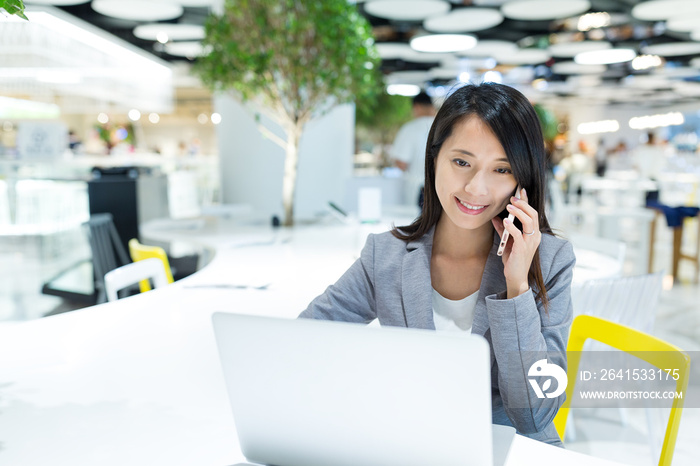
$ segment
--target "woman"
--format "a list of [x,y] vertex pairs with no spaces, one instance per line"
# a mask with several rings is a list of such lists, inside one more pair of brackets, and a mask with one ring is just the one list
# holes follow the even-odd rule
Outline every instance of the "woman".
[[[376,318],[383,325],[469,332],[485,337],[491,346],[493,423],[514,426],[519,433],[549,443],[562,445],[552,422],[565,396],[537,398],[527,377],[533,362],[544,358],[566,370],[565,350],[572,317],[570,286],[575,258],[570,244],[553,236],[544,212],[545,159],[543,139],[537,115],[523,94],[507,86],[489,83],[464,86],[453,93],[441,107],[431,128],[426,148],[425,173],[425,206],[420,216],[410,225],[382,234],[369,236],[360,258],[339,280],[311,303],[299,317],[368,323]],[[504,229],[511,235],[501,258],[496,252]],[[513,196],[517,186],[522,187],[520,201]],[[502,219],[512,212],[516,222]]]

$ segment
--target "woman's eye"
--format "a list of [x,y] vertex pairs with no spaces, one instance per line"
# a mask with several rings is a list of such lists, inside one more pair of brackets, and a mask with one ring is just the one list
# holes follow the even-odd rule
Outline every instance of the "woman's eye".
[[463,167],[469,166],[468,162],[464,161],[466,160],[459,159],[455,159],[455,161],[454,161],[458,166]]
[[496,171],[501,174],[508,174],[512,173],[510,169],[506,168],[500,168],[496,169]]

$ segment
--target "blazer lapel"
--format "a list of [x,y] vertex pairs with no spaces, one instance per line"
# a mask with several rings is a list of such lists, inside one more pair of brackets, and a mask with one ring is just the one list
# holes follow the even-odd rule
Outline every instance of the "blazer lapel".
[[435,329],[432,310],[432,290],[430,268],[434,228],[419,240],[407,243],[402,265],[402,279],[401,284],[403,309],[407,328]]
[[490,295],[496,294],[507,290],[503,267],[502,258],[497,255],[497,251],[500,240],[498,235],[494,230],[494,238],[491,250],[487,259],[480,286],[478,298],[474,314],[474,318],[472,328],[472,333],[483,335],[487,332],[489,325],[485,298]]

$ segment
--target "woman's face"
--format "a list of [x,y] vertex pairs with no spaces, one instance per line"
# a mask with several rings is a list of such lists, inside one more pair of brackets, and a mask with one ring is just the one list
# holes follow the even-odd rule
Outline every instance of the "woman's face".
[[501,212],[509,202],[516,188],[516,182],[503,147],[488,126],[475,116],[471,116],[455,124],[451,135],[443,144],[436,160],[435,175],[436,191],[444,212],[454,225],[460,228],[472,230],[480,228]]

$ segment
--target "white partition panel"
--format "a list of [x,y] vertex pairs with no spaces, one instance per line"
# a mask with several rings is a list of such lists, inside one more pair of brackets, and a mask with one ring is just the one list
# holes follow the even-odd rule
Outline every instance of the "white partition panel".
[[[229,204],[250,204],[257,213],[264,216],[283,215],[282,198],[282,181],[285,152],[282,148],[262,135],[258,129],[252,113],[230,96],[217,96],[214,102],[216,111],[221,114],[222,120],[217,129],[221,169],[222,202]],[[354,148],[354,105],[346,104],[335,108],[325,115],[308,123],[301,140],[295,210],[296,219],[308,219],[327,209],[328,200],[341,205],[345,195],[345,184],[352,171],[352,156]],[[260,121],[279,136],[284,138],[283,130],[263,115]]]

